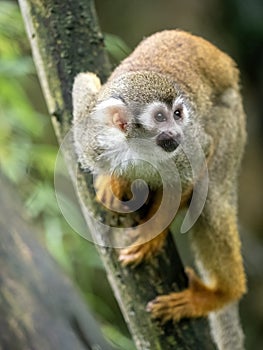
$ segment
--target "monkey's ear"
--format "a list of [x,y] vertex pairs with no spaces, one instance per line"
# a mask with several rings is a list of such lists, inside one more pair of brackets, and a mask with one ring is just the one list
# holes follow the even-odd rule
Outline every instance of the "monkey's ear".
[[119,129],[123,132],[126,132],[128,126],[129,118],[128,111],[126,106],[121,100],[114,98],[109,98],[109,99],[102,102],[96,107],[96,112],[97,116],[101,121],[104,116],[104,120],[106,124],[111,125]]
[[91,73],[79,73],[75,78],[73,86],[72,95],[73,109],[74,123],[83,117],[88,115],[91,109],[94,105],[97,99],[98,92],[100,91],[101,85],[99,78],[95,74]]
[[113,110],[111,112],[112,117],[112,121],[113,125],[120,129],[121,131],[125,132],[127,129],[128,123],[128,119],[127,114],[125,109],[120,107],[118,108],[113,108]]

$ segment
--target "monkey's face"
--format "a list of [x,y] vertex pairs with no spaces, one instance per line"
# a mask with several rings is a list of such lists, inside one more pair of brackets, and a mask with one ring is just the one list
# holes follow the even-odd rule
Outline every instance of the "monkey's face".
[[180,96],[175,98],[171,105],[164,102],[155,101],[146,105],[141,112],[135,119],[138,119],[138,124],[145,132],[146,137],[152,140],[154,148],[156,145],[159,152],[159,148],[166,153],[171,153],[175,151],[182,141],[185,127],[189,120],[190,109],[182,96]]
[[159,101],[155,101],[144,104],[131,101],[127,102],[121,97],[116,98],[111,97],[98,104],[92,116],[95,124],[99,124],[98,129],[97,143],[99,151],[99,161],[109,164],[111,168],[118,164],[126,162],[127,164],[140,159],[147,161],[153,165],[159,164],[174,156],[184,138],[184,130],[189,121],[190,113],[190,108],[188,103],[183,96],[177,96],[174,100],[168,103]]

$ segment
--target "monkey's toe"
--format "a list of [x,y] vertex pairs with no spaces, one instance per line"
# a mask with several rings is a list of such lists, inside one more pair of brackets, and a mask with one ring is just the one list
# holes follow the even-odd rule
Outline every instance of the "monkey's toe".
[[164,243],[164,239],[166,235],[166,232],[163,232],[157,236],[153,239],[147,242],[142,244],[141,239],[137,240],[136,245],[133,245],[127,248],[125,248],[120,251],[119,260],[122,264],[124,266],[131,265],[135,266],[139,265],[142,261],[149,260],[152,258],[162,250]]
[[158,319],[163,323],[164,323],[170,320],[176,322],[183,318],[193,317],[197,317],[195,305],[191,293],[192,292],[188,289],[178,293],[173,293],[156,297],[156,298],[148,303],[147,307],[147,311],[151,313],[152,317]]
[[131,265],[135,267],[135,266],[139,265],[142,261],[150,259],[153,253],[152,250],[147,247],[144,247],[148,244],[147,243],[145,244],[132,246],[128,248],[122,249],[119,256],[119,260],[122,264],[124,266]]

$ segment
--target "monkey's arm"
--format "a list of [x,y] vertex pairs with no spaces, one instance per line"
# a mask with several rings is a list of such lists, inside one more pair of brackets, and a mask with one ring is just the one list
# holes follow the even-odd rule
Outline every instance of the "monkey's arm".
[[87,160],[85,155],[86,147],[88,147],[88,142],[87,142],[90,138],[90,130],[92,125],[90,125],[90,113],[96,102],[98,94],[101,88],[100,80],[95,74],[91,73],[79,73],[75,78],[73,86],[72,94],[73,110],[73,136],[76,154],[77,154],[79,163],[81,164],[82,168],[89,168],[89,164],[87,164]]
[[149,210],[143,219],[140,223],[140,225],[146,224],[146,226],[138,227],[134,229],[136,237],[134,244],[129,247],[125,248],[121,250],[119,255],[119,259],[124,266],[131,264],[131,265],[135,266],[142,262],[142,261],[151,259],[154,256],[162,249],[166,238],[168,233],[170,221],[168,213],[164,211],[158,217],[158,224],[163,228],[159,231],[157,235],[155,233],[157,222],[153,217],[159,209],[162,198],[162,191],[157,190],[154,196],[153,204],[150,206]]
[[[153,217],[159,209],[160,203],[162,200],[162,191],[157,190],[151,196],[151,200],[152,202],[147,211],[140,219],[136,218],[137,226],[127,229],[127,233],[133,242],[129,247],[120,250],[119,259],[123,265],[131,265],[135,266],[145,260],[148,260],[157,254],[162,248],[168,232],[168,227],[171,220],[171,214],[163,211],[161,215],[158,216],[158,222]],[[113,211],[120,212],[122,206],[129,206],[136,195],[141,197],[140,190],[138,194],[132,193],[130,182],[121,177],[117,178],[112,175],[99,175],[95,181],[94,188],[95,186],[96,192],[97,200],[109,209]],[[156,228],[161,227],[163,229],[158,230],[158,234],[156,234]],[[145,200],[141,202],[144,204]]]
[[[139,223],[143,225],[135,228],[135,233],[137,230],[137,239],[133,245],[120,251],[119,259],[123,265],[131,265],[135,266],[145,260],[149,260],[157,254],[163,248],[165,240],[167,236],[171,222],[174,218],[174,216],[178,209],[185,207],[192,194],[192,186],[180,197],[180,203],[174,207],[171,205],[171,201],[175,202],[177,200],[173,198],[173,193],[169,193],[167,203],[168,205],[163,205],[163,198],[164,194],[161,189],[156,190],[153,196],[153,201],[147,213]],[[143,226],[144,222],[147,226]]]
[[79,122],[81,118],[87,117],[90,111],[91,107],[96,100],[97,95],[101,87],[100,79],[93,73],[88,72],[86,73],[79,73],[75,78],[72,91],[74,115],[74,123]]
[[189,286],[186,290],[176,293],[160,296],[148,304],[148,310],[152,312],[153,316],[164,321],[171,319],[175,321],[185,317],[195,317],[206,316],[209,312],[217,310],[221,308],[225,305],[239,299],[246,290],[245,274],[243,268],[236,218],[236,209],[228,199],[219,201],[221,196],[214,196],[209,193],[203,213],[195,225],[192,238],[197,264],[204,281],[201,280],[191,269],[187,269],[187,273],[189,278]]

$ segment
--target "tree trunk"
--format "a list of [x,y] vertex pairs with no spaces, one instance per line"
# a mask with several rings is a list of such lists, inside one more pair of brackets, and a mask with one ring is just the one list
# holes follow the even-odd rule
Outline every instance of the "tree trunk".
[[[77,73],[85,71],[95,72],[104,82],[110,72],[110,65],[104,51],[103,39],[98,26],[94,5],[92,0],[63,1],[59,0],[19,0],[20,5],[31,44],[35,63],[58,138],[60,142],[69,130],[72,111],[71,95],[73,80]],[[132,335],[138,350],[214,349],[209,336],[206,320],[202,319],[190,320],[183,320],[175,325],[170,322],[162,326],[152,319],[145,309],[147,303],[157,295],[186,288],[187,282],[182,264],[171,236],[169,236],[164,251],[149,263],[144,263],[136,268],[124,268],[119,264],[117,252],[113,248],[97,246],[105,267],[110,282]],[[89,174],[79,171],[77,177],[79,194],[81,199],[84,214],[94,240],[105,242],[105,236],[96,229],[96,225],[85,208],[91,213],[96,213],[98,219],[107,224],[111,223],[112,217],[94,201],[94,194],[91,184],[92,180]],[[76,164],[72,142],[68,142],[63,151],[71,174],[74,180],[74,168]]]

